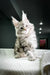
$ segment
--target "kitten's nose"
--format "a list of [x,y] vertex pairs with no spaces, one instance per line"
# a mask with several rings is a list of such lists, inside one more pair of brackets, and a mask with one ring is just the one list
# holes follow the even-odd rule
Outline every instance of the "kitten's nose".
[[26,28],[22,27],[21,26],[21,30],[26,30]]
[[21,29],[24,29],[22,26]]

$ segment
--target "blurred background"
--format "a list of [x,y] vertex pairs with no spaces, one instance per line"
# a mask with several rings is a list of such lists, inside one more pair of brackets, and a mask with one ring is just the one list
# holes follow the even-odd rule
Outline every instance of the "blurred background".
[[50,49],[50,2],[48,0],[44,1],[46,0],[30,0],[32,1],[28,0],[0,0],[0,48],[14,48],[15,40],[16,39],[14,26],[13,26],[11,18],[11,16],[13,16],[18,20],[20,21],[22,17],[22,11],[23,9],[26,14],[27,12],[27,16],[31,23],[32,22],[34,24],[37,37],[38,43],[38,47],[36,48],[41,49]]

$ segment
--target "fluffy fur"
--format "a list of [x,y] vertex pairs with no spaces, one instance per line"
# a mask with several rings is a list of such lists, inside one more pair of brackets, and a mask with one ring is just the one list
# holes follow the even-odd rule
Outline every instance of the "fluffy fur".
[[[12,15],[12,21],[14,25],[17,38],[15,44],[14,50],[15,56],[16,58],[28,56],[30,59],[31,60],[32,60],[36,59],[36,57],[34,53],[35,48],[37,48],[37,41],[36,34],[34,28],[34,24],[30,23],[28,19],[27,20],[27,16],[22,10],[22,21],[18,22],[20,21],[17,21]],[[33,51],[33,52],[32,53],[32,51]]]

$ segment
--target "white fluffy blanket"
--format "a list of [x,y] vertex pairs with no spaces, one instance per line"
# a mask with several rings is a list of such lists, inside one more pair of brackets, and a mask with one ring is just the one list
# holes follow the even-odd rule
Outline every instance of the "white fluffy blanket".
[[0,75],[40,75],[40,59],[36,59],[35,61],[29,61],[28,58],[23,58],[15,59],[14,56],[13,49],[3,49],[5,50],[1,49],[0,52]]

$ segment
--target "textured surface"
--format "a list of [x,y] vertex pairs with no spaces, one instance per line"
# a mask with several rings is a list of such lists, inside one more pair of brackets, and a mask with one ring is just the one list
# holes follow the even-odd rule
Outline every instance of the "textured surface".
[[[15,59],[14,56],[14,49],[0,49],[0,75],[40,75],[40,59],[38,58],[34,61],[29,61],[28,58],[23,58]],[[48,49],[48,51],[46,50],[36,50],[36,54],[41,58],[44,53],[50,52]],[[43,58],[42,57],[42,59],[43,59]]]
[[29,61],[28,58],[23,58],[15,59],[14,56],[14,50],[12,49],[0,49],[0,75],[34,75],[32,74],[37,75],[41,74],[40,73],[40,59],[36,59],[35,61]]

